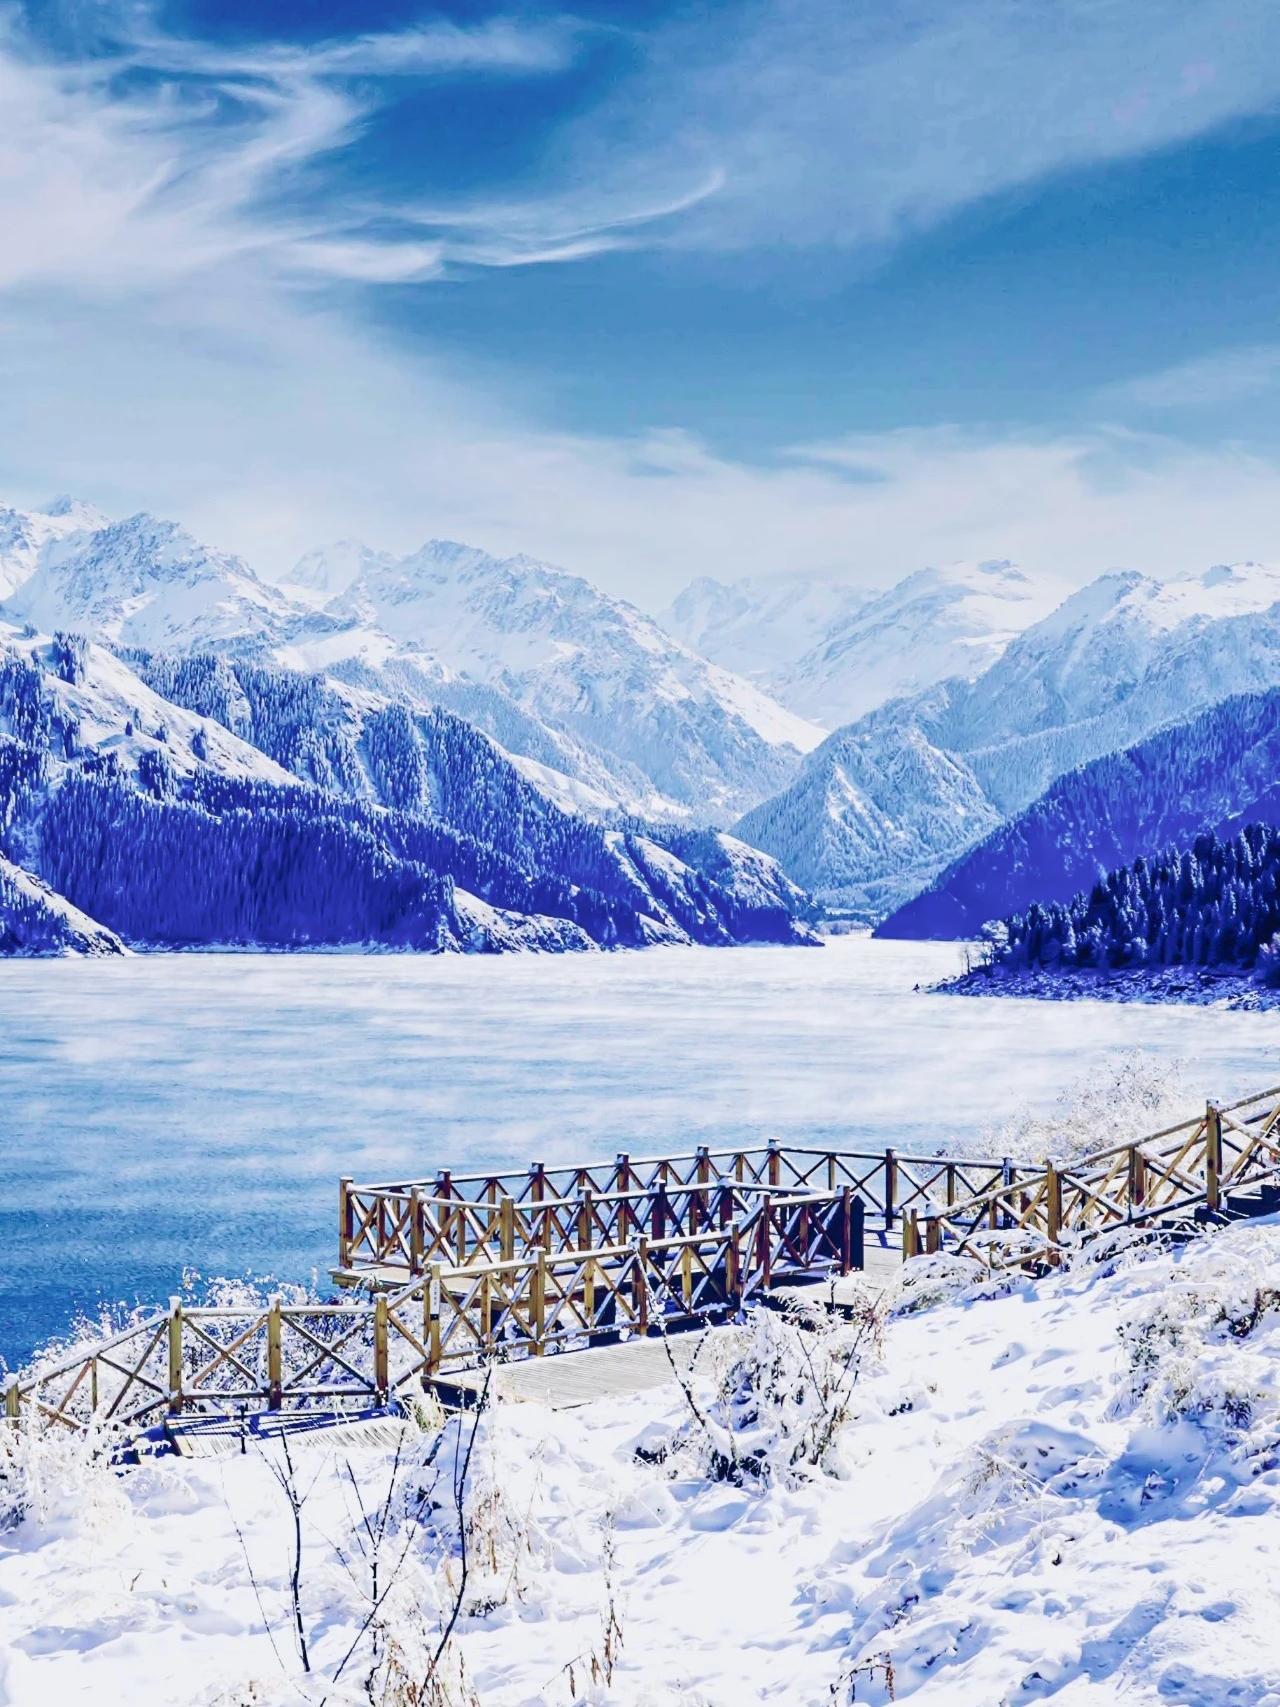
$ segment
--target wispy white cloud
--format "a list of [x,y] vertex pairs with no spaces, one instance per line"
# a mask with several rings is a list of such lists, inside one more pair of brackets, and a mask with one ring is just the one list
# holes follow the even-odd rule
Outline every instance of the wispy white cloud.
[[733,9],[697,8],[641,38],[641,67],[563,137],[557,161],[566,190],[555,215],[600,229],[644,207],[687,205],[686,217],[648,228],[646,241],[682,247],[732,251],[765,245],[850,250],[888,244],[987,197],[1035,184],[1055,174],[1149,152],[1272,108],[1280,92],[1280,11],[1271,0],[899,0],[893,4],[850,4],[850,0],[744,0]]
[[[388,230],[378,223],[385,210],[374,203],[356,207],[319,169],[356,138],[378,104],[385,78],[436,75],[536,75],[560,71],[572,57],[579,32],[564,20],[530,25],[499,19],[467,30],[447,23],[302,47],[270,44],[234,49],[160,34],[144,8],[110,14],[91,51],[76,57],[48,53],[9,17],[0,37],[0,285],[73,284],[84,293],[147,289],[230,262],[276,276],[395,282],[435,275],[441,268],[443,247],[416,231]],[[291,212],[281,212],[281,190],[295,190]]]
[[1266,393],[1280,383],[1280,344],[1258,344],[1216,352],[1102,388],[1097,401],[1104,407],[1138,408],[1145,410],[1173,410],[1211,407]]

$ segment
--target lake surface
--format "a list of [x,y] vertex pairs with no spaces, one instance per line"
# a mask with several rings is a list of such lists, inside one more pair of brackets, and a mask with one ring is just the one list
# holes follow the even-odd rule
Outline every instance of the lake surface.
[[184,1270],[305,1280],[335,1261],[337,1178],[429,1177],[437,1168],[559,1161],[764,1140],[981,1149],[983,1136],[1022,1109],[1048,1111],[1063,1090],[1133,1046],[1184,1067],[1194,1097],[1236,1095],[1280,1081],[1280,1015],[1100,1004],[961,999],[914,991],[959,966],[957,947],[841,938],[823,948],[687,949],[559,957],[161,956],[112,961],[0,962],[0,1352],[13,1366],[81,1311],[111,1301],[159,1303],[178,1288]]

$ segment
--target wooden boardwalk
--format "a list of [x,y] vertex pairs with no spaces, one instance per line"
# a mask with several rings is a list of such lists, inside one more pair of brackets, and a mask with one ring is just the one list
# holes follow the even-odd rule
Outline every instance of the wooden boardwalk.
[[692,1356],[701,1331],[740,1321],[745,1309],[790,1291],[814,1300],[816,1283],[891,1285],[903,1259],[942,1254],[967,1261],[977,1276],[1011,1268],[1044,1273],[1082,1242],[1138,1226],[1185,1227],[1280,1208],[1280,1088],[1196,1115],[1145,1139],[1106,1144],[1075,1160],[1027,1166],[1000,1159],[768,1146],[549,1168],[538,1162],[520,1173],[465,1176],[442,1172],[429,1181],[340,1182],[337,1279],[348,1292],[342,1301],[217,1308],[171,1304],[104,1340],[8,1381],[3,1397],[7,1421],[77,1429],[101,1425],[136,1433],[166,1416],[193,1443],[202,1438],[190,1419],[241,1412],[334,1414],[402,1404],[427,1388],[464,1397],[492,1361],[499,1393],[557,1404],[584,1403],[583,1393],[640,1391],[671,1374],[664,1341]]

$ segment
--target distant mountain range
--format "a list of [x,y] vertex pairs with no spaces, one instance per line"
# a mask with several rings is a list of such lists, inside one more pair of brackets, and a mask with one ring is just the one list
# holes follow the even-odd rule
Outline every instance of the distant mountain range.
[[[83,813],[105,811],[110,783],[116,835],[127,820],[119,789],[156,803],[170,830],[187,810],[292,820],[325,818],[329,833],[396,869],[407,860],[453,885],[454,901],[437,900],[430,930],[442,943],[570,940],[738,940],[744,931],[802,937],[808,890],[826,910],[902,933],[966,933],[1027,897],[1064,897],[1098,870],[1176,838],[1269,812],[1269,690],[1280,689],[1280,569],[1246,562],[1174,582],[1114,571],[1058,602],[1058,588],[1001,559],[928,568],[879,593],[812,576],[693,581],[658,620],[561,568],[437,539],[402,557],[348,539],[307,553],[280,585],[172,522],[144,514],[111,521],[86,504],[63,498],[42,511],[0,510],[0,662],[38,677],[23,703],[45,705],[40,787],[14,798],[0,855],[124,938],[143,940],[143,913],[95,914],[83,870],[72,895],[55,882],[47,834],[60,792]],[[387,840],[394,813],[437,826],[432,843]],[[32,743],[0,701],[0,739]],[[443,828],[488,852],[446,850]],[[624,911],[592,913],[580,890]],[[78,658],[76,680],[60,675],[62,656]],[[325,929],[355,930],[324,910]],[[27,893],[25,917],[46,903]],[[536,913],[558,924],[522,927]]]
[[833,734],[809,756],[788,788],[743,815],[736,832],[767,851],[829,906],[868,920],[885,917],[929,885],[940,871],[1036,800],[1061,776],[1106,754],[1122,751],[1232,695],[1280,684],[1280,568],[1245,564],[1216,567],[1200,577],[1163,583],[1131,573],[1102,576],[1011,641],[991,667],[971,681],[956,678],[878,709]]

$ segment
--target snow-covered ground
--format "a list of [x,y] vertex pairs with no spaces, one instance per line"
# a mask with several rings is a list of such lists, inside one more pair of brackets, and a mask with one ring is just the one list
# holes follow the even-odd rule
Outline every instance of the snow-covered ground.
[[[694,1391],[710,1437],[675,1388],[558,1415],[533,1404],[493,1408],[469,1450],[470,1422],[427,1426],[396,1467],[389,1451],[297,1448],[293,1485],[302,1500],[296,1619],[292,1603],[293,1525],[278,1447],[212,1462],[155,1461],[116,1477],[66,1456],[37,1466],[26,1520],[0,1536],[0,1703],[8,1707],[134,1702],[139,1707],[284,1707],[284,1703],[466,1703],[470,1707],[713,1707],[902,1701],[950,1707],[1003,1707],[1026,1702],[1261,1707],[1280,1701],[1280,1642],[1273,1613],[1280,1590],[1280,1224],[1240,1226],[1173,1253],[1128,1251],[995,1296],[958,1292],[955,1272],[928,1266],[876,1341],[862,1338],[856,1383],[839,1377],[854,1331],[800,1345],[795,1330],[762,1312],[733,1382],[701,1367]],[[415,1693],[458,1595],[462,1610],[440,1666],[448,1689]],[[454,1488],[471,1455],[462,1506],[469,1566],[463,1581]],[[710,1476],[714,1449],[761,1470]],[[378,1554],[378,1656],[365,1633]],[[835,1404],[818,1406],[813,1383],[834,1373]]]

